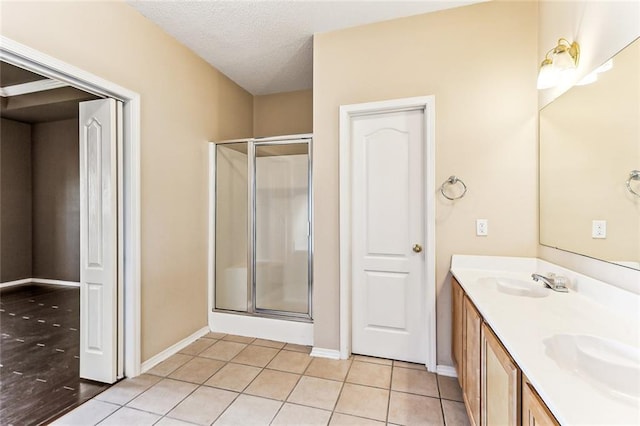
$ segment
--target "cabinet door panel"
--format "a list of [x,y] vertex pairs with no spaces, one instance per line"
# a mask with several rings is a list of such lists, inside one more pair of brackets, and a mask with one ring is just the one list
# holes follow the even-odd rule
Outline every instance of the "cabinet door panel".
[[522,426],[559,426],[559,424],[544,403],[526,377],[524,377],[522,387]]
[[520,370],[508,354],[490,328],[483,322],[482,329],[482,388],[481,411],[482,423],[486,425],[518,425],[520,420],[519,389],[520,391]]
[[463,311],[464,293],[459,283],[452,277],[452,356],[458,376],[458,380],[461,386],[463,385],[463,375],[464,371],[463,366],[463,333],[464,329],[463,324]]
[[465,296],[464,304],[465,340],[463,357],[464,357],[463,367],[464,371],[463,376],[463,395],[472,425],[480,425],[480,378],[481,356],[481,328],[482,318],[469,299]]

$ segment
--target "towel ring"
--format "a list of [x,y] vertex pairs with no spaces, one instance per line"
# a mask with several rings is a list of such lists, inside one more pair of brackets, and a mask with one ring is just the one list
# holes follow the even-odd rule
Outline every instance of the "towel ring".
[[[465,195],[467,191],[467,187],[465,183],[460,179],[454,175],[451,175],[446,181],[441,184],[440,191],[443,196],[449,200],[456,200],[461,198]],[[459,196],[451,197],[445,193],[445,187],[448,186],[457,184],[459,183],[463,186],[463,191]]]
[[640,193],[637,192],[632,188],[631,183],[632,180],[640,181],[640,170],[632,170],[629,175],[629,177],[626,181],[626,186],[629,192],[634,195],[638,197],[640,197]]

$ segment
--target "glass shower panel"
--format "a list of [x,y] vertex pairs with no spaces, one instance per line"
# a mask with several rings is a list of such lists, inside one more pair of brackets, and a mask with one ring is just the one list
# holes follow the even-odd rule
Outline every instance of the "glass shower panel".
[[216,150],[216,200],[215,267],[215,309],[230,310],[246,312],[248,308],[248,210],[248,142],[217,145]]
[[308,143],[290,143],[288,144],[256,144],[255,151],[255,306],[257,311],[275,311],[309,314],[309,162]]

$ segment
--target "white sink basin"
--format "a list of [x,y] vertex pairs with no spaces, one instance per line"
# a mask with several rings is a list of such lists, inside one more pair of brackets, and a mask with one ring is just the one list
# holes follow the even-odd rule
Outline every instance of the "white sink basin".
[[545,340],[546,354],[556,362],[561,368],[573,371],[599,387],[615,393],[640,399],[640,349],[620,342],[595,336],[586,335],[558,334]]
[[539,283],[532,281],[527,281],[510,278],[496,277],[494,278],[485,278],[489,281],[502,293],[517,296],[536,298],[545,297],[549,295],[550,290]]

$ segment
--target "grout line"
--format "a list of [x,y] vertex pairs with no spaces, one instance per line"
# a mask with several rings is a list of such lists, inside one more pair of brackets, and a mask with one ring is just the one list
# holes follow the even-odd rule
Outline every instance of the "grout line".
[[386,415],[385,419],[387,424],[389,421],[389,417],[391,401],[391,392],[393,382],[393,378],[395,367],[393,361],[391,371],[389,386],[388,402],[387,406]]

